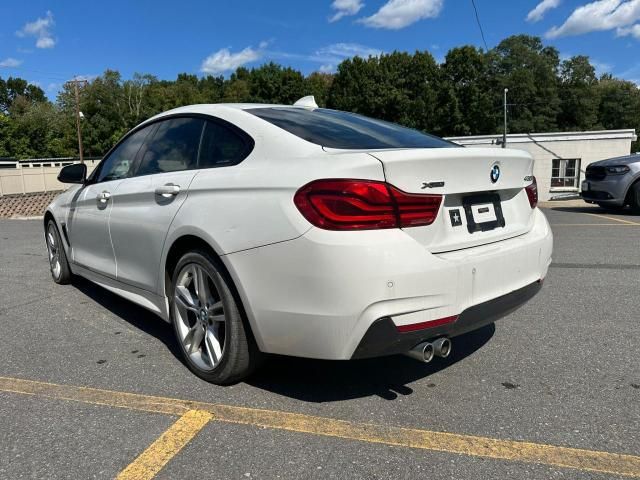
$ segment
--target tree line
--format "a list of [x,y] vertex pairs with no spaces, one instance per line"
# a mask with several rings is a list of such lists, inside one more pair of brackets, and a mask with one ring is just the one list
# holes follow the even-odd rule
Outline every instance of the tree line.
[[[640,91],[634,83],[605,74],[598,76],[588,57],[580,55],[561,60],[557,48],[545,45],[539,37],[518,35],[507,38],[487,52],[469,45],[448,50],[444,62],[438,63],[429,51],[397,52],[367,58],[353,57],[340,63],[335,74],[315,72],[305,76],[300,71],[273,63],[250,69],[240,67],[227,78],[180,73],[174,81],[161,80],[149,74],[136,74],[130,79],[123,79],[118,71],[108,70],[88,83],[81,91],[80,106],[85,118],[82,125],[85,155],[101,156],[128,130],[153,115],[178,106],[201,103],[248,102],[291,104],[304,95],[314,95],[319,106],[355,112],[397,123],[442,136],[498,134],[502,131],[503,89],[508,88],[509,131],[513,133],[630,128],[640,131]],[[42,90],[23,79],[10,77],[0,80],[0,157],[22,158],[76,156],[75,101],[72,85],[66,83],[54,102],[49,101]]]

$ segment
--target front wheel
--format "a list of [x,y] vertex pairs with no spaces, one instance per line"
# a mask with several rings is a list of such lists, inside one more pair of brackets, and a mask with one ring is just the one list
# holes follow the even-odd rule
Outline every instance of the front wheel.
[[180,259],[174,271],[172,280],[170,301],[171,317],[177,339],[184,358],[190,370],[205,380],[220,385],[234,383],[248,376],[255,368],[260,358],[260,354],[243,319],[242,314],[232,292],[232,286],[218,262],[205,251],[195,251],[186,254]]
[[634,214],[640,215],[640,181],[638,181],[630,188],[629,195],[629,202],[631,209]]
[[67,284],[71,281],[72,275],[70,268],[57,226],[53,220],[48,221],[45,234],[51,274],[54,281],[59,284]]

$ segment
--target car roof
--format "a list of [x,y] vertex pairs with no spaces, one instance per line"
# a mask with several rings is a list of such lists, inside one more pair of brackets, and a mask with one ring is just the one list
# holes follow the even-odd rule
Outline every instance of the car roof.
[[152,118],[158,118],[163,116],[181,113],[190,113],[213,114],[230,109],[235,110],[244,110],[256,108],[298,108],[303,109],[306,107],[288,105],[276,104],[246,103],[218,103],[214,104],[197,104],[178,107],[161,113]]
[[142,122],[138,127],[147,124],[164,117],[172,115],[183,114],[200,114],[216,116],[224,116],[224,113],[243,111],[256,108],[285,108],[306,109],[306,107],[289,105],[277,104],[249,103],[217,103],[213,104],[196,104],[183,106],[162,112]]

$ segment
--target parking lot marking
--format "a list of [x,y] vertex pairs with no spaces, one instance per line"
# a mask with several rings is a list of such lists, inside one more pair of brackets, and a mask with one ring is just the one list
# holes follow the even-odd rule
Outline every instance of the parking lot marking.
[[622,223],[624,224],[618,223],[550,223],[551,227],[593,227],[610,226],[619,227],[640,226],[640,224],[630,223]]
[[189,410],[183,415],[115,478],[119,480],[143,480],[152,479],[182,448],[186,446],[213,417],[211,413],[199,410]]
[[605,452],[520,441],[504,440],[485,437],[353,422],[286,412],[208,403],[83,387],[62,385],[0,376],[0,391],[39,396],[50,398],[151,412],[181,415],[191,410],[207,412],[213,415],[213,420],[358,441],[481,457],[531,463],[640,478],[640,456]]
[[587,213],[588,215],[592,215],[598,217],[607,219],[626,224],[640,226],[640,223],[618,218],[605,215],[601,214],[591,213]]

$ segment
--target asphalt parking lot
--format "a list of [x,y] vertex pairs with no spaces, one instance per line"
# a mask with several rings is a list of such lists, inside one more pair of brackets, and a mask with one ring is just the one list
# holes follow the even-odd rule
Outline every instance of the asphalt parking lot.
[[478,332],[455,339],[452,357],[424,365],[403,356],[344,363],[275,357],[249,381],[229,387],[212,386],[191,374],[178,358],[170,326],[140,308],[80,279],[68,286],[56,286],[50,278],[40,220],[0,220],[0,478],[142,478],[406,478],[416,476],[444,478],[640,478],[640,216],[604,212],[594,207],[559,206],[545,209],[555,235],[554,262],[540,294],[519,311]]

